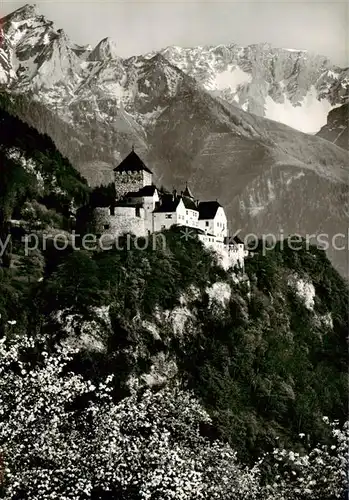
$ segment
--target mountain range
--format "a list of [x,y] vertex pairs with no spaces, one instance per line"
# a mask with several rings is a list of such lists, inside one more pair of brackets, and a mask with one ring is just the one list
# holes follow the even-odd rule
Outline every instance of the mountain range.
[[[16,113],[31,125],[50,136],[58,148],[91,185],[111,182],[112,169],[130,150],[132,144],[153,171],[157,183],[180,189],[187,180],[199,199],[217,198],[225,206],[233,232],[281,235],[326,233],[331,240],[337,233],[346,234],[349,210],[348,193],[347,113],[349,70],[335,67],[327,58],[289,49],[275,49],[266,43],[241,48],[236,45],[184,49],[172,46],[158,52],[124,59],[118,56],[116,45],[107,37],[94,48],[75,44],[32,6],[27,5],[2,19],[3,34],[0,52],[0,89],[16,99]],[[347,250],[336,251],[331,245],[328,253],[339,270],[347,275]]]

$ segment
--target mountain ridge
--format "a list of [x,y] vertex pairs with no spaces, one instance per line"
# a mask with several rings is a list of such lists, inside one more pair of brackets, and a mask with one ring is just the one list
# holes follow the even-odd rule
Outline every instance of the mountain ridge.
[[[247,112],[204,88],[203,84],[167,60],[163,53],[127,58],[108,58],[89,62],[86,46],[81,48],[82,56],[77,56],[77,48],[63,33],[53,30],[51,21],[43,27],[42,17],[34,16],[20,25],[21,31],[13,29],[9,16],[5,25],[5,43],[0,53],[10,66],[1,65],[8,79],[2,89],[16,97],[16,110],[20,117],[53,138],[57,147],[88,180],[93,185],[112,182],[112,168],[128,154],[132,144],[154,172],[156,183],[180,189],[186,181],[193,182],[192,187],[200,199],[219,198],[226,207],[233,228],[262,234],[272,232],[279,235],[281,228],[286,234],[328,232],[330,238],[336,233],[345,231],[348,210],[345,195],[348,189],[347,153],[341,148],[317,136],[308,135],[282,124]],[[330,255],[342,273],[347,274],[347,258],[345,252],[339,253],[330,248]],[[331,193],[329,203],[324,200]]]

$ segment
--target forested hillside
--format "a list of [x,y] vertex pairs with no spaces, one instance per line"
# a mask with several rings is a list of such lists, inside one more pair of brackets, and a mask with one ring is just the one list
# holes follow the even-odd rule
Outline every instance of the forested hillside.
[[0,154],[1,168],[0,173],[1,223],[13,216],[24,218],[23,207],[24,203],[34,201],[41,205],[41,210],[45,211],[45,207],[65,217],[69,217],[69,209],[82,204],[88,199],[89,189],[86,182],[64,157],[58,151],[49,137],[41,134],[15,116],[20,98],[10,98],[3,93],[0,97]]

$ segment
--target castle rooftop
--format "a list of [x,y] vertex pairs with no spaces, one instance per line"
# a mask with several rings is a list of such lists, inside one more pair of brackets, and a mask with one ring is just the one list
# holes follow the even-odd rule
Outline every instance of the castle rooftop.
[[154,213],[175,212],[179,204],[181,199],[176,197],[174,200],[172,196],[167,196],[169,197],[164,197],[164,198],[160,206],[157,206],[154,211]]
[[194,199],[194,197],[189,187],[188,188],[188,184],[186,184],[186,187],[183,193],[183,196],[193,199]]
[[188,197],[184,196],[184,194],[183,193],[182,200],[186,209],[188,209],[198,211],[198,208],[192,199]]
[[137,191],[132,191],[128,192],[123,196],[126,198],[131,197],[129,198],[146,197],[152,197],[157,189],[155,185],[148,185],[143,187]]
[[117,167],[113,169],[115,173],[116,172],[134,172],[145,171],[151,174],[153,174],[152,173],[140,158],[135,152],[133,149],[126,157]]
[[204,202],[200,202],[198,207],[199,213],[199,220],[203,220],[214,219],[215,215],[216,215],[217,211],[221,206],[218,201],[208,201]]

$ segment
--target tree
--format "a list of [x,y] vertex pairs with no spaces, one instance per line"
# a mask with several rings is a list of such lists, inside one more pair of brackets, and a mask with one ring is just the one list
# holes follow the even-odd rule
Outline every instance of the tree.
[[36,249],[37,250],[31,250],[28,254],[21,257],[20,264],[20,273],[27,278],[29,284],[32,281],[37,281],[42,277],[45,265],[45,259],[40,251]]
[[[148,389],[142,393],[134,386],[131,395],[116,403],[113,398],[113,375],[108,375],[93,384],[88,378],[70,372],[68,367],[76,353],[72,348],[58,346],[48,353],[44,338],[30,339],[22,335],[0,339],[0,452],[3,480],[1,495],[3,499],[26,498],[41,500],[55,498],[83,500],[87,499],[168,500],[172,499],[193,500],[294,500],[295,496],[303,500],[319,499],[328,500],[338,499],[344,484],[348,462],[348,422],[341,431],[336,422],[333,426],[334,445],[317,447],[302,455],[281,449],[274,450],[274,454],[262,458],[252,467],[244,467],[240,465],[232,448],[214,437],[207,437],[207,428],[212,425],[210,417],[193,394],[176,385],[154,392]],[[264,462],[276,471],[270,483],[263,486],[260,477]]]
[[53,299],[55,304],[61,309],[73,307],[78,311],[85,310],[90,306],[100,305],[103,301],[104,294],[101,289],[98,274],[98,266],[92,258],[89,252],[80,250],[71,253],[67,258],[50,277],[47,284],[47,288],[50,298]]
[[[201,421],[210,424],[210,418],[191,393],[182,391],[179,387],[167,388],[157,393],[148,390],[142,394],[135,392],[115,405],[111,396],[113,376],[109,376],[96,386],[81,376],[67,372],[66,366],[74,354],[72,350],[59,348],[51,355],[41,346],[40,363],[34,368],[24,361],[25,353],[34,349],[36,343],[23,337],[0,343],[0,452],[3,456],[5,475],[3,499],[23,497],[35,500],[53,498],[99,498],[109,492],[112,498],[137,499],[146,498],[167,500],[172,499],[256,499],[258,484],[258,469],[245,470],[238,465],[235,454],[228,445],[218,442],[211,442],[199,433]],[[76,402],[82,398],[86,401],[82,406]]]

